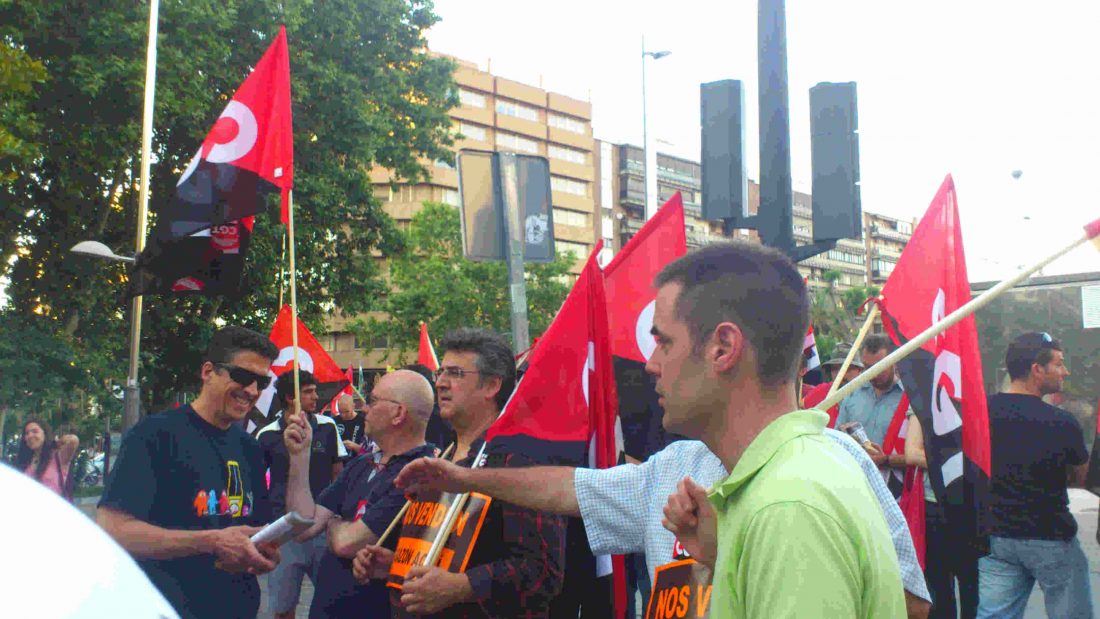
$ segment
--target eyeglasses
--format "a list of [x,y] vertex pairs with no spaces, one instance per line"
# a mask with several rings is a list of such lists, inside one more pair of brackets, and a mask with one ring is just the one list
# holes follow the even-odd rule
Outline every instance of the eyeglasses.
[[239,384],[244,388],[255,382],[258,389],[262,391],[268,387],[272,380],[270,376],[265,374],[261,375],[241,367],[229,364],[221,363],[214,363],[215,367],[221,369],[226,370],[229,376],[232,381]]
[[385,398],[378,397],[372,393],[367,396],[366,404],[369,406],[375,406],[378,402],[383,401],[394,403],[398,405],[403,405],[403,403],[396,400]]
[[461,380],[468,374],[481,374],[481,372],[474,370],[468,370],[455,366],[446,366],[439,369],[434,373],[435,381],[437,382],[444,376],[445,376],[452,380]]

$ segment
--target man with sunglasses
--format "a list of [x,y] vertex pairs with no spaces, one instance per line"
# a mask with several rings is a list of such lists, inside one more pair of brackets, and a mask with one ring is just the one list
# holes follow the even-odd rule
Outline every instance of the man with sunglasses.
[[[308,455],[318,427],[308,423],[292,406],[282,438],[290,458],[287,498],[288,508],[315,520],[315,525],[300,537],[308,545],[310,538],[323,539],[322,533],[328,532],[329,547],[322,552],[310,614],[314,618],[365,616],[382,617],[389,615],[389,602],[384,583],[380,581],[361,586],[352,578],[351,559],[359,548],[376,542],[406,501],[403,494],[391,483],[406,462],[434,453],[434,446],[424,442],[425,430],[433,406],[432,388],[425,378],[413,371],[400,370],[380,376],[369,395],[365,413],[365,428],[379,448],[351,459],[339,476],[319,493],[311,492],[309,483],[316,461]],[[387,540],[387,546],[393,547],[397,538],[396,534]]]
[[1043,590],[1046,608],[1051,617],[1093,617],[1088,560],[1076,538],[1077,524],[1068,507],[1067,486],[1083,487],[1088,458],[1081,427],[1070,413],[1044,402],[1042,397],[1060,392],[1068,373],[1061,344],[1047,333],[1031,332],[1019,336],[1007,347],[1005,363],[1011,383],[1006,391],[988,397],[992,475],[989,496],[990,554],[979,560],[979,588],[978,617],[1021,617],[1036,581]]
[[278,351],[268,338],[245,328],[230,326],[217,331],[211,338],[200,369],[201,389],[195,400],[179,408],[144,418],[126,434],[99,504],[96,522],[135,558],[152,581],[182,617],[256,617],[261,595],[255,574],[270,572],[279,561],[278,549],[250,542],[259,525],[271,520],[262,453],[257,442],[239,426],[270,381],[267,372]]
[[[310,494],[315,498],[338,476],[347,455],[334,420],[329,416],[315,414],[318,402],[317,388],[318,382],[312,373],[302,369],[299,373],[300,406],[296,406],[294,372],[284,372],[276,381],[276,398],[283,410],[276,420],[262,428],[256,436],[264,453],[265,463],[270,471],[269,491],[274,517],[280,517],[287,511],[286,504],[290,456],[284,444],[284,431],[287,425],[287,410],[301,410],[305,415],[311,428],[312,439],[308,450],[310,469],[308,477]],[[317,586],[321,561],[326,548],[325,535],[319,535],[309,540],[288,542],[281,547],[282,559],[278,567],[267,576],[268,607],[272,610],[276,619],[293,619],[300,595],[302,579],[307,575],[312,583]]]

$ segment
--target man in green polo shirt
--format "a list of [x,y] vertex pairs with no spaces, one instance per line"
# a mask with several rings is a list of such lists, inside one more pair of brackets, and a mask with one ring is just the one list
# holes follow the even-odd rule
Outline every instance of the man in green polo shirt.
[[710,245],[666,266],[656,281],[658,292],[652,330],[658,344],[646,367],[656,378],[667,430],[704,441],[732,474],[716,484],[709,499],[705,490],[686,478],[668,501],[665,524],[696,559],[714,568],[710,618],[794,617],[887,618],[907,616],[897,560],[883,515],[871,490],[854,460],[822,434],[829,417],[820,411],[798,409],[795,385],[810,310],[803,279],[791,261],[776,250],[745,242]]

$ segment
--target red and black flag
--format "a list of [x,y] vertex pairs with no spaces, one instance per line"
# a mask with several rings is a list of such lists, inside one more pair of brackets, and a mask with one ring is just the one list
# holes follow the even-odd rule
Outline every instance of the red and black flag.
[[[928,471],[937,500],[947,507],[949,524],[962,532],[973,532],[976,542],[984,531],[983,507],[990,477],[990,446],[987,402],[983,384],[981,360],[974,317],[968,316],[939,335],[897,364],[906,392],[924,432]],[[896,344],[903,344],[942,320],[971,299],[955,190],[952,178],[947,176],[905,249],[882,291],[883,324]]]
[[803,356],[804,361],[802,379],[804,385],[819,385],[822,381],[821,364],[813,328],[811,323],[804,339]]
[[[350,385],[350,380],[317,341],[299,318],[297,323],[298,327],[298,361],[300,370],[311,372],[318,382],[317,389],[319,403],[331,402],[339,393]],[[279,404],[275,398],[275,379],[294,368],[294,350],[292,328],[292,313],[290,305],[284,305],[278,315],[269,337],[279,350],[277,358],[273,361],[269,374],[273,379],[270,385],[261,394],[255,407],[267,418],[279,410]]]
[[653,282],[658,273],[668,264],[687,253],[683,200],[677,191],[623,248],[604,269],[612,352],[619,398],[619,413],[626,453],[640,461],[664,447],[668,438],[662,426],[663,410],[659,405],[653,378],[645,372],[645,365],[656,346],[651,331],[656,294]]
[[285,28],[281,28],[274,41],[228,103],[181,176],[172,199],[156,208],[157,220],[148,243],[135,264],[129,293],[135,295],[191,292],[209,295],[240,296],[240,280],[252,228],[252,216],[264,209],[268,195],[281,194],[285,221],[287,195],[293,184],[293,157],[289,62]]

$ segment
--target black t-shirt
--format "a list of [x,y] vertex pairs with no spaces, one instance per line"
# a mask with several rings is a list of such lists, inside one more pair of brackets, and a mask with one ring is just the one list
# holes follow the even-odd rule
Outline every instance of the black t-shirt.
[[364,434],[365,414],[360,411],[355,411],[355,416],[350,420],[344,420],[340,415],[336,415],[333,420],[339,432],[340,439],[344,441],[350,441],[360,445],[364,443]]
[[[404,466],[416,458],[434,455],[434,445],[426,444],[394,456],[385,465],[376,466],[373,453],[364,453],[352,459],[333,483],[326,488],[316,500],[318,504],[338,515],[345,521],[361,520],[377,535],[382,535],[406,501],[402,491],[394,486],[393,481]],[[389,599],[384,580],[373,580],[367,585],[358,585],[352,574],[352,560],[340,558],[328,549],[322,558],[309,617],[321,618],[336,617],[390,617]],[[398,535],[391,534],[383,546],[393,550],[396,546]]]
[[1035,396],[1002,393],[989,397],[992,475],[990,487],[990,534],[1012,538],[1069,540],[1077,534],[1077,524],[1068,508],[1067,483],[1068,466],[1085,464],[1088,456],[1080,426],[1068,412],[1045,403]]
[[[333,465],[346,455],[346,451],[338,436],[337,428],[330,417],[310,414],[309,417],[313,435],[311,450],[309,476],[311,493],[315,499],[331,483]],[[270,471],[270,499],[274,516],[281,516],[286,510],[286,494],[289,470],[289,455],[283,441],[285,422],[281,415],[277,420],[261,429],[256,437],[263,451],[264,463]]]
[[[263,458],[258,443],[235,424],[223,431],[203,420],[189,404],[180,408],[146,417],[130,430],[123,439],[118,457],[111,470],[99,505],[124,512],[152,525],[172,530],[208,530],[240,525],[262,525],[272,520],[264,474]],[[214,554],[202,554],[170,560],[138,559],[139,565],[182,617],[223,617],[228,618],[255,617],[260,604],[260,591],[255,575],[229,573],[216,568]]]

